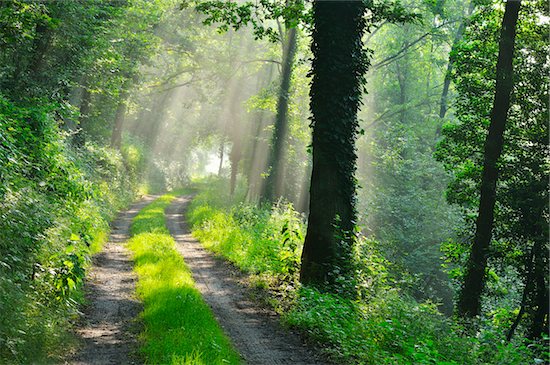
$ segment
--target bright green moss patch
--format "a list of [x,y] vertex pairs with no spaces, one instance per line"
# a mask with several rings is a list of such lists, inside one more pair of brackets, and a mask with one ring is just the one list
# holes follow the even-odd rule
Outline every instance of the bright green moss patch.
[[134,254],[135,270],[138,275],[137,292],[144,305],[144,309],[141,315],[145,327],[141,335],[143,343],[141,350],[147,362],[153,364],[240,364],[240,358],[223,332],[196,288],[190,271],[175,248],[175,242],[165,225],[164,210],[175,196],[165,195],[142,210],[134,219],[131,230],[133,236],[127,244]]

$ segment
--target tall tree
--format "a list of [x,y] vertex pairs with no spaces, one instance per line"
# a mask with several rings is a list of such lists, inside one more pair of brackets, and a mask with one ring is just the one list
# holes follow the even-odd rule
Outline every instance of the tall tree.
[[[445,74],[442,92],[441,92],[439,116],[442,120],[444,118],[447,112],[448,106],[448,96],[452,79],[453,62],[452,51],[447,64],[446,74]],[[462,38],[466,25],[467,20],[473,11],[475,6],[475,2],[471,0],[465,15],[465,19],[461,21],[459,26],[456,31],[451,48],[453,50]],[[437,129],[437,135],[439,136],[440,132],[440,128]]]
[[481,184],[481,192],[478,216],[476,223],[476,231],[457,308],[459,315],[466,317],[474,317],[480,313],[481,305],[481,297],[486,277],[486,270],[494,220],[494,210],[496,198],[496,188],[498,177],[498,168],[497,164],[501,154],[504,142],[504,133],[513,85],[513,69],[512,65],[517,22],[520,6],[520,1],[507,1],[502,22],[496,71],[496,89],[491,116],[489,131],[485,141],[483,170]]
[[269,174],[266,183],[266,189],[264,198],[269,201],[275,201],[282,195],[283,191],[284,167],[284,151],[287,140],[288,128],[288,112],[290,93],[292,69],[296,52],[297,34],[297,29],[293,27],[286,30],[286,40],[283,52],[282,62],[281,81],[278,94],[277,109],[268,164]]
[[335,284],[341,274],[334,271],[341,261],[349,260],[354,239],[356,186],[354,174],[356,161],[355,140],[358,133],[357,112],[360,106],[364,77],[367,67],[367,60],[363,50],[362,39],[366,26],[364,15],[366,10],[365,2],[359,1],[315,1],[313,5],[313,25],[311,49],[313,53],[312,70],[313,75],[310,94],[311,123],[313,130],[312,150],[313,154],[313,164],[310,191],[310,210],[307,231],[303,249],[300,279],[302,283],[316,285]]
[[419,15],[406,11],[400,2],[327,1],[319,0],[313,2],[313,24],[311,49],[313,54],[310,99],[312,138],[312,168],[308,226],[302,254],[300,277],[301,283],[340,290],[342,280],[350,280],[353,276],[352,252],[355,240],[356,210],[356,155],[355,142],[359,133],[357,114],[361,103],[365,80],[364,76],[370,64],[370,59],[363,47],[362,36],[373,25],[383,21],[404,23],[417,19]]

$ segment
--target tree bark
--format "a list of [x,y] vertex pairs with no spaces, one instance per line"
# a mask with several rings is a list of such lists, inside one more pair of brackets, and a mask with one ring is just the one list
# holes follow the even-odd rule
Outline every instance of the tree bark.
[[283,54],[283,64],[281,78],[281,83],[279,91],[274,129],[268,164],[269,174],[267,179],[264,199],[272,202],[282,196],[284,179],[284,172],[285,144],[287,140],[288,130],[288,109],[291,83],[292,69],[296,52],[297,34],[296,28],[291,28],[286,31],[286,40],[287,40]]
[[504,133],[510,102],[510,98],[513,87],[513,56],[517,22],[520,5],[520,1],[507,1],[502,24],[499,45],[499,52],[496,70],[496,89],[488,135],[485,142],[483,171],[482,175],[479,211],[476,223],[475,236],[466,270],[464,282],[458,302],[458,315],[471,318],[480,314],[481,306],[481,297],[486,278],[486,270],[494,219],[494,210],[496,199],[496,188],[498,177],[498,171],[497,162],[501,155],[504,142]]
[[356,187],[354,175],[356,164],[355,142],[358,128],[357,113],[360,104],[366,66],[363,49],[362,38],[366,25],[363,15],[366,9],[363,1],[326,1],[318,0],[313,3],[313,17],[314,25],[311,48],[313,53],[312,72],[313,76],[310,92],[310,107],[312,114],[312,137],[313,163],[310,190],[310,210],[307,231],[303,249],[300,279],[302,283],[322,287],[327,284],[328,291],[338,285],[338,276],[349,277],[348,266],[354,241]]
[[548,250],[542,242],[537,242],[534,247],[535,252],[534,263],[534,281],[535,287],[533,298],[533,313],[528,335],[529,339],[534,340],[540,338],[543,333],[548,333],[549,300],[549,296],[547,282],[547,262]]

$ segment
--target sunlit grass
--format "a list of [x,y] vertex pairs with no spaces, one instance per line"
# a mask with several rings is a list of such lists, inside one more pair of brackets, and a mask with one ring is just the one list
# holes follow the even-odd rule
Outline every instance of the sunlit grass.
[[141,351],[148,363],[155,364],[240,364],[240,358],[214,318],[212,313],[196,288],[190,271],[175,248],[175,242],[165,225],[164,210],[173,199],[175,195],[165,195],[142,210],[134,219],[131,230],[133,236],[127,244],[134,254],[135,270],[138,274],[137,293],[145,306],[141,316],[145,328],[141,334],[142,346]]

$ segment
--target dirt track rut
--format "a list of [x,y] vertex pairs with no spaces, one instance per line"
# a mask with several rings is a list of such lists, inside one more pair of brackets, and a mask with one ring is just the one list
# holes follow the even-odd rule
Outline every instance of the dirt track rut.
[[176,198],[166,211],[167,225],[171,233],[176,240],[178,250],[192,271],[198,288],[206,301],[212,309],[218,321],[241,355],[246,363],[253,365],[275,365],[284,364],[303,365],[326,364],[303,344],[298,335],[282,329],[277,320],[276,314],[267,310],[262,309],[247,299],[243,286],[239,284],[231,268],[224,262],[216,258],[204,249],[191,235],[185,221],[184,214],[191,197],[187,196]]
[[94,256],[91,271],[86,282],[85,289],[88,305],[84,308],[82,322],[77,330],[77,334],[82,340],[83,344],[80,350],[70,359],[65,363],[82,365],[125,364],[135,364],[140,361],[134,356],[138,346],[134,331],[131,330],[134,320],[142,309],[139,301],[134,297],[136,276],[132,271],[133,266],[129,253],[124,246],[124,242],[129,239],[129,231],[132,220],[142,208],[153,200],[155,196],[148,196],[139,202],[133,205],[126,211],[120,213],[117,219],[111,224],[112,230],[109,241],[104,247],[101,253]]

